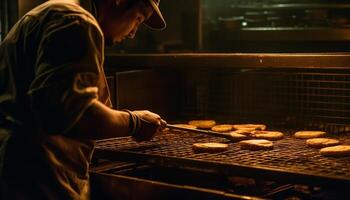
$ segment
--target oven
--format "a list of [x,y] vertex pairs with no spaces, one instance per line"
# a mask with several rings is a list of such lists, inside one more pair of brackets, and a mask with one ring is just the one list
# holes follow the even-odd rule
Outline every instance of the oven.
[[[338,54],[177,54],[123,56],[111,56],[107,62],[111,83],[113,83],[115,104],[118,109],[149,109],[161,114],[170,123],[185,123],[194,119],[213,119],[219,124],[262,123],[267,125],[267,130],[282,131],[286,135],[282,140],[274,141],[274,149],[254,151],[241,150],[237,142],[196,131],[170,129],[158,134],[150,141],[137,143],[129,137],[115,138],[96,141],[96,147],[91,175],[93,198],[114,199],[118,197],[122,199],[308,199],[346,199],[350,194],[348,190],[350,183],[350,157],[327,157],[320,155],[319,150],[307,146],[304,140],[293,138],[294,132],[301,130],[322,130],[327,132],[329,137],[339,139],[342,144],[350,144],[350,57],[346,53]],[[228,151],[216,153],[195,153],[191,145],[198,142],[217,142],[229,144]]]

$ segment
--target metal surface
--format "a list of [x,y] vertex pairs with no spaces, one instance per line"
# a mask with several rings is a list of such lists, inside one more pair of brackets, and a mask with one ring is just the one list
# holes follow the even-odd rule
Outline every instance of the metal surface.
[[248,4],[250,3],[239,5],[234,5],[236,4],[231,5],[232,8],[249,9],[256,9],[254,10],[263,9],[263,10],[270,9],[323,9],[321,8],[326,9],[324,8],[331,9],[349,9],[350,5],[345,3],[344,4],[340,3],[306,3],[302,2],[304,3],[278,3],[272,4],[274,3],[267,4],[259,3],[261,4],[256,3]]
[[231,140],[232,137],[229,134],[217,132],[209,130],[194,129],[190,128],[180,127],[175,125],[167,124],[166,127],[172,129],[186,131],[191,131],[197,133],[199,133],[212,136],[217,137],[224,138],[226,139]]
[[281,53],[277,54],[271,53],[205,53],[197,54],[193,53],[179,54],[134,54],[122,55],[111,51],[106,53],[106,65],[108,71],[128,69],[153,68],[161,69],[180,68],[202,69],[206,67],[211,68],[223,67],[239,69],[240,68],[316,68],[339,69],[350,69],[350,53],[316,53],[312,54],[292,53],[294,54],[286,53]]
[[116,174],[97,172],[91,172],[92,188],[92,199],[99,199],[110,200],[121,199],[140,200],[138,199],[147,200],[161,199],[174,200],[182,199],[187,200],[193,199],[210,200],[261,200],[266,198],[252,197],[250,196],[233,194],[228,192],[212,189],[198,187],[185,184],[181,185],[152,180]]
[[[137,143],[129,137],[117,138],[97,141],[95,156],[99,158],[106,158],[112,160],[118,160],[156,164],[162,166],[168,166],[184,168],[195,168],[199,170],[204,170],[213,171],[229,175],[235,175],[268,178],[282,181],[302,183],[311,183],[315,185],[325,185],[338,184],[337,187],[345,186],[350,184],[350,157],[336,158],[320,156],[318,149],[307,147],[305,140],[301,140],[288,136],[281,140],[274,142],[274,149],[266,151],[256,151],[240,150],[239,145],[228,140],[196,133],[191,133],[180,131],[175,131],[156,136],[152,141],[147,142]],[[194,153],[192,149],[192,144],[197,142],[222,142],[229,143],[229,150],[221,153]],[[344,135],[338,138],[344,144],[350,144],[350,137]]]

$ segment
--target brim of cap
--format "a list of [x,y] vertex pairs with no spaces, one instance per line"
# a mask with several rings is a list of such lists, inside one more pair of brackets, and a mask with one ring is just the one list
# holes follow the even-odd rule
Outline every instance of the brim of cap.
[[159,8],[153,0],[149,0],[150,3],[154,10],[154,11],[150,18],[146,21],[143,23],[151,29],[156,30],[162,30],[166,28],[166,23],[162,14]]

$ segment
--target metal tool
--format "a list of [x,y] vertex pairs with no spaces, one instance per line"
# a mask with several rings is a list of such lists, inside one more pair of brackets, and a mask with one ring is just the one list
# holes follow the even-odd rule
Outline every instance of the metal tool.
[[228,139],[232,141],[237,141],[228,133],[214,132],[216,131],[207,130],[195,129],[183,127],[178,126],[169,124],[167,124],[166,127],[170,129],[176,129],[186,131],[190,131],[204,134],[213,136],[220,137]]

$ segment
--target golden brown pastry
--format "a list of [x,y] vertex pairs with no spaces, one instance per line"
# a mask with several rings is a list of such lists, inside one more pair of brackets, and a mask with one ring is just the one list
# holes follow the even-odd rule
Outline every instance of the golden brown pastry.
[[210,129],[217,124],[216,123],[214,120],[192,120],[191,122],[190,120],[188,124],[195,126],[199,129]]
[[196,152],[204,152],[213,153],[220,152],[228,150],[228,144],[220,143],[195,143],[192,145],[192,149]]
[[241,141],[239,142],[241,149],[254,150],[264,150],[273,149],[273,143],[271,141],[263,139],[254,139],[252,140],[247,140]]
[[228,132],[232,130],[232,125],[227,124],[223,124],[221,125],[216,125],[211,128],[212,131],[221,132]]
[[275,131],[252,131],[251,136],[251,137],[259,139],[263,139],[275,141],[273,140],[279,140],[283,138],[284,136],[285,135],[281,132]]
[[229,139],[236,142],[249,139],[249,136],[242,134],[241,134],[236,131],[233,131],[228,134],[232,137]]
[[237,124],[233,125],[233,128],[237,130],[241,129],[252,130],[264,130],[266,129],[266,125],[260,124]]
[[307,139],[306,142],[307,145],[314,148],[322,148],[332,146],[338,145],[340,143],[339,140],[327,138],[313,138],[311,139]]
[[321,155],[326,156],[339,157],[346,156],[350,156],[350,145],[339,145],[335,146],[327,147],[321,149],[320,152]]
[[323,137],[326,135],[326,132],[322,131],[299,131],[294,134],[295,138],[302,139],[318,138]]

